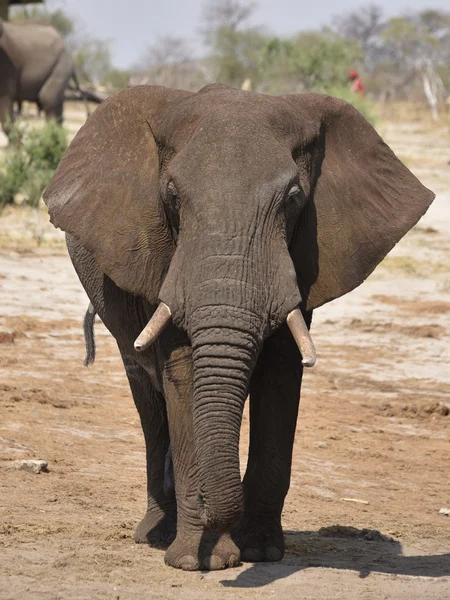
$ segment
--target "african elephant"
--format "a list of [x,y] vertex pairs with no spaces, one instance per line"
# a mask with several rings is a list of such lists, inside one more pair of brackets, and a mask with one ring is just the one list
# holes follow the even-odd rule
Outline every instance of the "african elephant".
[[[86,123],[70,145],[44,195],[53,224],[66,231],[69,254],[93,306],[118,343],[146,441],[148,509],[135,534],[136,541],[171,542],[164,558],[167,564],[188,570],[219,569],[247,561],[280,560],[284,553],[281,513],[290,482],[291,459],[304,363],[314,364],[314,350],[308,334],[313,309],[356,288],[425,212],[434,197],[398,159],[359,112],[341,100],[313,93],[275,97],[210,84],[196,93],[154,86],[131,87],[106,100]],[[248,394],[250,398],[250,446],[246,475],[241,483],[238,445],[243,407]],[[170,446],[175,476],[175,490],[164,484],[165,460]]]
[[34,24],[17,25],[0,21],[0,119],[4,132],[8,134],[10,124],[13,120],[13,103],[17,101],[20,114],[23,101],[36,102],[39,111],[43,110],[47,118],[53,117],[62,122],[64,93],[69,84],[70,79],[73,79],[77,91],[82,95],[76,76],[72,59],[64,45],[62,37],[53,27]]

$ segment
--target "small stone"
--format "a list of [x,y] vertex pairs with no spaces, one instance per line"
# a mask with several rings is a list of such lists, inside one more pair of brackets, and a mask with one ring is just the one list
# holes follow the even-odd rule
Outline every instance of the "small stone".
[[14,461],[10,463],[9,468],[13,468],[19,470],[23,470],[37,474],[48,471],[48,462],[43,460],[25,459],[27,460],[20,460]]
[[319,448],[323,448],[328,447],[328,443],[323,441],[319,441],[315,443],[315,446]]
[[450,516],[450,508],[442,508],[439,510],[439,514],[446,515],[446,516]]

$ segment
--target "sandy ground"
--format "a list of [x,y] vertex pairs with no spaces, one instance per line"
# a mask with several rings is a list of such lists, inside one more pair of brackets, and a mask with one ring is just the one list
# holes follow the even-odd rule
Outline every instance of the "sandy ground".
[[[380,125],[381,133],[413,171],[439,195],[428,214],[357,291],[315,312],[313,331],[319,358],[317,366],[305,375],[290,489],[283,517],[288,552],[281,563],[246,565],[219,573],[186,573],[163,566],[163,551],[132,543],[132,534],[145,509],[144,443],[137,416],[113,339],[99,322],[96,326],[98,358],[94,368],[82,368],[84,352],[81,321],[87,302],[63,248],[61,235],[47,226],[45,214],[18,209],[3,212],[0,227],[0,599],[83,599],[232,598],[373,599],[444,600],[450,597],[450,517],[438,513],[442,507],[450,507],[449,480],[450,448],[450,273],[450,142],[444,130],[427,131],[418,123]],[[49,471],[38,475],[9,468],[12,461],[25,458],[46,459]],[[245,468],[248,421],[246,414],[242,429],[242,464]]]

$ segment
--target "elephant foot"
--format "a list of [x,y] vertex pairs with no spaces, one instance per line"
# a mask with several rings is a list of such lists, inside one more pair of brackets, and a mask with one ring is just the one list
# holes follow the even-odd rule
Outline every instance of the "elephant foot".
[[136,543],[145,543],[157,547],[167,547],[172,543],[176,536],[177,520],[176,511],[171,511],[163,514],[159,508],[157,515],[154,511],[149,510],[136,528],[134,535],[134,539]]
[[249,520],[245,520],[238,526],[233,534],[233,538],[239,547],[241,552],[241,559],[245,562],[274,562],[279,561],[284,557],[285,548],[284,537],[281,524],[259,519],[256,523]]
[[219,533],[212,531],[202,531],[183,535],[178,534],[175,540],[168,549],[165,555],[165,562],[167,565],[189,571],[202,570],[219,570],[239,565],[240,559],[240,553],[238,548],[233,541],[229,533]]

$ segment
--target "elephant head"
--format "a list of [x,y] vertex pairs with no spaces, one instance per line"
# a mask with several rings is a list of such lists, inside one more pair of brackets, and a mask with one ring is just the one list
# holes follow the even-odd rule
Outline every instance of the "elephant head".
[[235,521],[242,507],[238,446],[241,417],[251,375],[264,339],[288,320],[303,353],[313,363],[313,354],[298,307],[309,311],[356,288],[427,209],[434,197],[395,156],[370,125],[352,106],[334,98],[314,93],[273,97],[212,85],[194,93],[149,86],[126,89],[100,106],[76,136],[44,194],[53,224],[75,236],[93,254],[102,270],[122,289],[147,299],[152,306],[161,305],[135,345],[140,351],[153,341],[170,318],[187,333],[192,344],[194,372],[194,434],[199,477],[199,509],[206,525],[222,529]]

